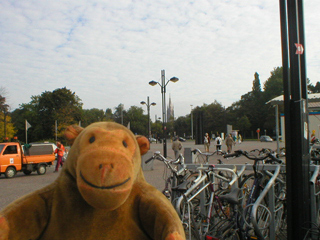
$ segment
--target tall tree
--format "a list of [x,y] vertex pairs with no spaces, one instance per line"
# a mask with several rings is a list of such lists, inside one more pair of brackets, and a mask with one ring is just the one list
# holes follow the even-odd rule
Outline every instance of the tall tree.
[[281,67],[276,67],[271,73],[271,75],[264,84],[264,98],[266,102],[274,98],[283,94],[283,68]]
[[190,114],[184,117],[182,116],[178,118],[174,121],[174,132],[178,135],[182,137],[185,137],[187,135],[191,135],[191,130],[190,132],[191,127],[190,118]]
[[317,82],[315,86],[314,86],[310,83],[308,84],[308,88],[311,93],[320,93],[320,82]]
[[126,110],[124,110],[124,106],[121,102],[116,108],[115,106],[115,110],[113,115],[114,119],[114,121],[121,124],[122,122],[125,123],[123,122],[124,118],[125,113],[126,115]]
[[[4,140],[6,138],[10,140],[11,139],[15,136],[17,131],[16,131],[14,126],[12,122],[11,123],[11,119],[10,115],[7,115],[5,116],[6,120],[4,121],[0,121],[0,142]],[[0,112],[0,119],[4,120],[4,115],[6,115],[2,112]]]
[[22,114],[22,117],[18,117],[18,119],[14,121],[19,130],[19,136],[24,135],[23,130],[24,132],[24,124],[25,118],[32,126],[28,132],[28,138],[31,141],[38,141],[50,139],[55,139],[55,123],[56,121],[58,126],[57,136],[61,138],[65,128],[69,125],[78,123],[81,119],[81,114],[82,106],[81,99],[73,92],[65,88],[56,89],[52,92],[46,91],[39,96],[32,96],[30,104],[22,104],[21,107],[13,112],[13,116],[17,117],[17,115]]
[[143,135],[148,136],[148,116],[143,114],[143,110],[142,107],[132,106],[131,106],[125,114],[124,117],[124,125],[127,126],[129,122],[130,124],[130,130],[135,134]]
[[12,136],[11,135],[15,133],[15,130],[10,120],[12,119],[9,116],[9,110],[10,106],[6,103],[6,99],[5,95],[7,94],[6,89],[3,87],[1,87],[0,90],[0,111],[1,115],[0,118],[0,122],[2,126],[0,128],[2,132],[2,134],[0,134],[0,140],[6,138],[12,138]]
[[90,109],[85,109],[82,111],[82,115],[81,126],[84,127],[85,127],[91,124],[92,123],[101,121],[105,121],[106,119],[104,111],[101,109],[94,108]]

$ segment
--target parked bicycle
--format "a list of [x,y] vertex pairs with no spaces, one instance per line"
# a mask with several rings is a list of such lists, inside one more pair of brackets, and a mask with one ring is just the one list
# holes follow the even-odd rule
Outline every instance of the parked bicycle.
[[184,157],[181,153],[176,160],[172,160],[164,157],[159,151],[156,151],[153,156],[149,159],[144,162],[147,163],[153,160],[159,160],[165,164],[165,169],[164,174],[165,186],[162,192],[170,201],[174,204],[176,198],[178,197],[189,188],[192,183],[196,181],[199,177],[199,173],[195,171],[191,171],[185,167]]
[[[254,172],[246,177],[240,184],[240,191],[234,191],[231,193],[220,197],[219,200],[227,202],[230,206],[231,213],[229,218],[222,220],[215,228],[211,235],[219,239],[264,239],[270,235],[274,237],[276,235],[279,237],[281,233],[280,229],[286,226],[285,213],[285,181],[279,177],[280,169],[281,165],[283,162],[275,157],[275,154],[271,151],[259,151],[259,156],[243,151],[239,150],[234,153],[225,155],[226,158],[231,157],[238,157],[242,155],[255,162],[252,166]],[[263,170],[264,164],[260,171],[258,168],[258,164],[262,162],[267,163],[278,163],[274,171]],[[279,195],[276,197],[267,196],[271,188],[275,189],[276,181],[282,183],[278,186],[278,190]]]

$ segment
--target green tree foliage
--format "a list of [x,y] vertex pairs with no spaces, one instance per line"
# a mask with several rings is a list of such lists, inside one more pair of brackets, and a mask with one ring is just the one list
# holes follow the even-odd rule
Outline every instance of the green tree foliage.
[[9,140],[13,138],[16,133],[16,131],[13,124],[12,124],[9,110],[10,106],[6,103],[6,99],[5,95],[7,94],[6,91],[7,90],[3,87],[1,87],[0,90],[0,141],[3,140],[5,140],[5,138],[9,139]]
[[121,124],[124,118],[124,116],[126,113],[125,109],[124,111],[124,106],[121,102],[116,108],[115,106],[115,110],[113,114],[114,121]]
[[271,73],[271,75],[264,84],[264,97],[266,101],[268,101],[278,96],[283,94],[283,68],[281,67],[276,67]]
[[308,88],[311,94],[312,93],[320,93],[320,82],[317,82],[315,86],[314,86],[310,83],[308,86]]
[[191,123],[190,115],[188,115],[184,117],[182,116],[178,118],[174,121],[174,132],[178,135],[182,137],[185,137],[187,135],[191,135]]
[[[30,136],[34,136],[36,136],[36,132],[41,130],[42,129],[38,129],[36,123],[38,118],[37,113],[33,104],[29,103],[27,104],[21,104],[19,109],[14,110],[11,114],[13,123],[17,130],[17,136],[20,141],[25,142],[26,138],[25,126],[25,122],[26,120],[30,123],[32,127],[28,129],[28,137],[30,141]],[[31,138],[32,142],[37,140],[36,138],[32,139],[32,137]]]
[[[241,117],[240,117],[236,123],[235,128],[241,132],[239,133],[244,133],[244,134],[248,132],[249,129],[250,131],[251,125],[249,118],[245,115]],[[242,136],[245,137],[245,136],[246,135]]]
[[158,120],[155,120],[157,121],[151,123],[151,132],[153,137],[157,139],[158,138],[160,137],[161,139],[162,137],[163,132],[162,127],[162,121]]
[[20,108],[15,110],[12,114],[15,118],[14,122],[16,126],[19,126],[18,131],[19,138],[24,135],[23,130],[24,132],[25,119],[33,126],[28,131],[28,139],[31,141],[38,141],[46,139],[55,139],[55,122],[57,122],[57,134],[58,138],[61,138],[66,127],[72,124],[77,124],[81,119],[81,114],[82,106],[81,99],[73,92],[65,88],[60,88],[51,92],[47,91],[43,92],[40,96],[31,96],[31,102],[27,104],[22,104]]
[[130,122],[130,130],[135,134],[143,135],[148,136],[148,116],[143,114],[143,109],[140,107],[135,106],[131,106],[128,111],[124,112],[124,123],[123,123],[126,127]]
[[[203,106],[194,108],[192,111],[194,118],[194,134],[203,134],[207,132],[207,133],[212,134],[220,134],[221,132],[225,132],[226,128],[226,118],[225,111],[224,107],[220,103],[215,100],[214,102],[208,105],[207,104],[203,104]],[[203,129],[199,129],[199,124],[202,125]]]
[[240,105],[241,111],[241,115],[238,115],[236,119],[237,121],[243,116],[247,116],[250,121],[252,128],[252,130],[259,128],[261,128],[264,124],[264,123],[266,116],[266,111],[268,107],[265,103],[265,99],[263,96],[261,89],[260,81],[258,73],[255,73],[254,76],[252,91],[247,93],[247,94],[241,96],[241,99],[239,103]]
[[[10,115],[6,115],[2,112],[0,112],[0,117],[1,121],[0,122],[0,141],[2,141],[6,138],[10,140],[12,140],[15,135],[16,135],[16,131],[12,122],[11,123],[11,119]],[[5,118],[7,119],[4,119]]]
[[[102,121],[106,121],[107,119],[105,114],[103,110],[101,109],[94,108],[90,109],[85,109],[82,111],[81,126],[84,127],[88,126],[89,125],[92,123]],[[109,120],[110,122],[110,119]]]
[[112,109],[108,108],[107,108],[105,112],[105,117],[106,121],[113,121],[114,117],[112,111]]

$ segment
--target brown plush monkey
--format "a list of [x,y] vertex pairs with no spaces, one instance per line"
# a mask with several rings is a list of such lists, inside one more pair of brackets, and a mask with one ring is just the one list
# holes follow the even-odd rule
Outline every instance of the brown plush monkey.
[[40,190],[34,192],[15,201],[0,212],[0,239],[48,239],[53,240],[106,239],[141,240],[148,239],[181,240],[185,239],[183,228],[180,219],[169,201],[157,190],[145,181],[141,167],[141,156],[149,150],[149,142],[144,136],[134,136],[131,131],[119,124],[108,122],[97,122],[84,129],[79,127],[71,126],[65,131],[65,137],[73,143],[65,163],[59,176],[55,182]]

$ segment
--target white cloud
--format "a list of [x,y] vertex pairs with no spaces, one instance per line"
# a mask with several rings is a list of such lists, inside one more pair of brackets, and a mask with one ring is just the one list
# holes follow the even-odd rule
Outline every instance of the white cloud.
[[[128,108],[133,105],[138,105],[150,95],[150,100],[158,103],[151,110],[151,114],[161,116],[161,95],[159,86],[152,87],[147,83],[153,79],[160,82],[160,71],[165,68],[167,80],[174,75],[181,80],[175,84],[171,83],[167,86],[167,95],[171,94],[177,116],[184,116],[190,112],[190,105],[196,106],[216,100],[227,107],[251,90],[255,72],[259,72],[261,84],[266,81],[274,67],[282,65],[280,38],[279,2],[267,0],[254,1],[250,0],[209,1],[205,0],[189,1],[131,1],[127,0],[117,1],[92,1],[88,0],[76,1],[16,1],[2,0],[0,5],[0,82],[9,92],[9,103],[15,109],[19,104],[30,102],[30,97],[65,86],[75,92],[83,100],[84,108],[113,108],[122,103]],[[307,65],[308,76],[312,83],[316,83],[319,70],[319,51],[317,35],[319,31],[319,16],[316,11],[320,4],[315,0],[305,1],[305,21]]]

